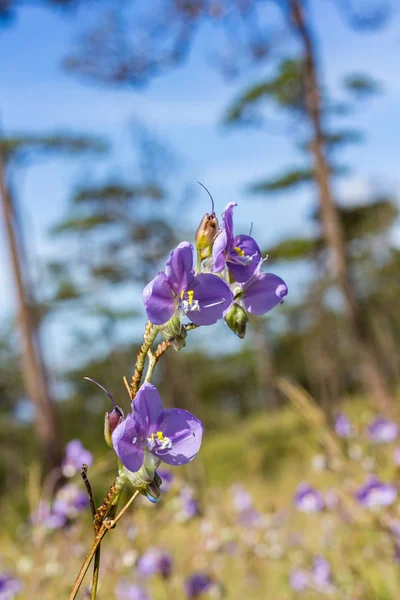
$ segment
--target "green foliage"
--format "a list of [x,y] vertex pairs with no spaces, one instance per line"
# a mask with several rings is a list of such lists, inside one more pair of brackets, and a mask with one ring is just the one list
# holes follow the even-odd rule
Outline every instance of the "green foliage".
[[62,153],[73,156],[83,153],[104,153],[107,149],[107,145],[105,141],[99,138],[89,136],[75,135],[68,133],[58,133],[49,135],[23,135],[4,138],[0,139],[0,150],[6,162],[13,160],[19,164],[29,159],[46,154]]
[[320,251],[323,246],[323,241],[319,238],[317,239],[301,237],[296,237],[287,239],[268,249],[266,253],[271,261],[285,261],[289,262],[301,260],[309,260],[315,257],[316,252]]
[[249,191],[253,193],[262,194],[290,189],[300,184],[309,182],[313,180],[313,172],[311,169],[303,168],[292,168],[294,169],[289,169],[283,174],[274,178],[249,185]]
[[398,213],[395,203],[389,199],[379,199],[374,202],[364,205],[360,205],[352,207],[340,207],[339,211],[343,226],[346,240],[362,239],[368,236],[373,236],[380,235],[386,232],[394,223]]
[[258,107],[261,102],[267,100],[272,100],[281,108],[299,113],[304,113],[304,93],[301,76],[302,64],[299,60],[289,59],[285,59],[278,66],[276,75],[250,87],[236,99],[228,110],[224,118],[224,123],[229,124],[248,121],[255,107]]
[[350,74],[345,77],[343,83],[345,90],[353,96],[357,100],[363,100],[376,95],[381,92],[381,85],[373,78],[367,74],[357,73],[355,74]]

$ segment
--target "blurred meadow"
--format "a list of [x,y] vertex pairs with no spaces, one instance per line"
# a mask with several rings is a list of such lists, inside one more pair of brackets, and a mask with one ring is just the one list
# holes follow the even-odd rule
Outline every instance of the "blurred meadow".
[[[247,329],[232,331],[224,320],[168,339],[153,378],[166,408],[185,408],[204,422],[203,444],[194,462],[178,468],[160,464],[161,496],[155,505],[141,494],[102,542],[97,599],[148,600],[211,598],[269,600],[284,599],[397,600],[400,595],[400,412],[398,407],[400,370],[400,245],[398,152],[400,16],[396,0],[123,0],[0,0],[0,194],[1,200],[0,345],[0,600],[67,598],[93,539],[92,515],[80,468],[85,462],[97,509],[117,476],[116,456],[104,441],[104,413],[111,410],[110,399],[84,376],[106,387],[126,414],[131,403],[123,378],[131,382],[147,318],[142,298],[143,287],[163,268],[171,250],[183,239],[193,243],[201,218],[212,210],[210,198],[198,182],[210,190],[218,219],[229,202],[235,202],[235,233],[254,235],[266,260],[262,271],[278,274],[288,285],[288,298],[265,315],[248,314]],[[95,600],[90,569],[76,597]],[[122,492],[121,508],[134,492],[128,485]]]

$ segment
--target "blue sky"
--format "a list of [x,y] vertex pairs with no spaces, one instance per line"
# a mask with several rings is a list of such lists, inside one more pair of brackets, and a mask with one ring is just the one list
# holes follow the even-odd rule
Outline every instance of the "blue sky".
[[[184,171],[177,184],[177,196],[183,185],[200,180],[212,191],[220,212],[228,201],[238,201],[237,220],[246,231],[250,222],[255,221],[254,233],[266,245],[295,233],[302,234],[310,230],[308,219],[314,199],[308,191],[269,200],[245,196],[246,183],[283,171],[287,165],[300,163],[299,156],[293,149],[290,138],[245,129],[227,132],[219,124],[224,110],[246,81],[256,81],[252,73],[240,81],[228,82],[210,65],[212,30],[205,30],[197,36],[189,61],[177,70],[154,80],[145,89],[106,89],[74,78],[61,69],[61,61],[76,38],[85,13],[67,17],[47,9],[22,7],[14,25],[0,30],[0,111],[2,127],[6,133],[25,132],[50,132],[60,129],[104,135],[112,142],[112,155],[95,166],[87,159],[72,161],[63,159],[45,161],[18,174],[17,189],[25,213],[31,251],[40,256],[54,252],[54,242],[47,236],[48,228],[64,214],[72,187],[84,178],[120,173],[129,178],[134,168],[129,123],[137,119],[171,145],[183,159]],[[338,186],[338,194],[354,200],[372,188],[397,192],[400,188],[398,161],[398,125],[400,98],[400,81],[396,57],[400,51],[399,18],[397,13],[384,31],[366,35],[352,32],[328,0],[313,0],[313,17],[317,27],[325,79],[333,93],[344,74],[354,71],[366,71],[382,83],[384,92],[354,119],[350,126],[362,127],[367,133],[366,143],[347,150],[344,156],[354,168],[354,173]],[[11,316],[13,309],[13,284],[8,268],[8,258],[4,243],[4,232],[0,230],[1,271],[0,276],[0,311],[3,316]],[[184,212],[184,218],[194,226],[208,205],[203,194],[197,193]]]

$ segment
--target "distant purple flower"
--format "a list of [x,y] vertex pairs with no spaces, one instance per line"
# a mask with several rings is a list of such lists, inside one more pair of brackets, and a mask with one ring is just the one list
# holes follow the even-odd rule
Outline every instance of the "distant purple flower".
[[22,582],[18,579],[8,573],[0,573],[0,600],[13,600],[22,590]]
[[235,281],[243,283],[249,280],[253,275],[257,267],[261,260],[261,253],[257,243],[250,235],[242,235],[234,236],[233,229],[233,208],[238,205],[231,201],[226,207],[222,217],[222,224],[221,231],[214,242],[212,254],[213,258],[213,272],[221,272],[227,266]]
[[168,492],[171,488],[173,484],[174,479],[174,475],[169,471],[161,468],[157,470],[158,475],[162,478],[161,492]]
[[299,511],[308,513],[321,511],[324,507],[323,499],[320,493],[306,482],[301,482],[297,487],[295,496],[294,501],[296,506]]
[[146,382],[141,387],[132,403],[132,412],[117,426],[112,435],[113,446],[116,453],[125,467],[132,472],[138,471],[143,463],[146,452],[153,456],[155,461],[160,460],[171,465],[182,465],[191,461],[197,454],[201,445],[203,429],[202,423],[186,410],[180,409],[171,409],[163,410],[160,396],[156,388],[151,384]]
[[388,443],[393,442],[397,438],[399,430],[398,425],[394,422],[386,419],[382,417],[376,417],[368,426],[368,433],[371,440],[375,443]]
[[353,428],[351,423],[347,416],[343,414],[338,414],[335,420],[335,431],[338,436],[342,438],[350,438],[353,432]]
[[125,580],[121,580],[117,585],[115,589],[115,596],[117,600],[151,600],[151,598],[147,592],[140,586],[131,583]]
[[330,565],[326,559],[320,556],[314,557],[311,571],[300,568],[293,570],[290,575],[290,585],[294,592],[302,592],[309,588],[315,589],[324,594],[330,594],[335,590],[332,582],[331,569]]
[[93,461],[93,457],[90,451],[84,448],[81,441],[77,439],[73,439],[67,444],[64,458],[62,462],[62,469],[64,477],[72,477],[80,470],[83,464],[86,464],[89,468]]
[[58,491],[54,500],[51,511],[54,516],[62,518],[63,517],[70,519],[72,519],[76,517],[78,513],[86,509],[89,505],[89,501],[86,493],[73,484],[67,484],[58,490]]
[[156,547],[151,547],[139,558],[137,566],[140,576],[145,577],[149,577],[155,575],[161,575],[161,578],[168,579],[171,573],[172,565],[172,559],[167,553]]
[[177,516],[177,520],[180,522],[184,522],[188,521],[193,518],[200,515],[200,509],[198,501],[195,494],[193,490],[190,486],[184,486],[180,493],[179,499],[180,507]]
[[316,556],[313,561],[312,572],[312,576],[314,585],[321,591],[330,592],[332,589],[331,566],[325,558],[321,556]]
[[243,512],[248,510],[253,507],[253,500],[251,495],[242,484],[237,484],[232,486],[231,491],[233,504],[236,511],[239,512]]
[[202,573],[196,573],[191,576],[187,578],[184,584],[184,588],[186,596],[190,600],[198,598],[201,594],[211,588],[214,584],[213,580],[208,574]]
[[356,493],[356,499],[363,507],[371,509],[392,505],[395,501],[397,497],[397,491],[394,485],[381,482],[376,476],[371,476],[367,479],[366,483],[361,486]]
[[309,584],[311,579],[311,575],[308,571],[304,569],[299,568],[291,571],[289,580],[291,589],[296,592],[302,592],[307,588]]
[[198,325],[212,325],[222,318],[224,313],[230,306],[233,300],[232,292],[222,278],[211,273],[204,273],[194,274],[194,247],[187,242],[182,242],[171,253],[164,272],[159,272],[155,278],[146,286],[143,292],[143,299],[149,320],[156,325],[162,325],[169,321],[175,312],[187,315],[192,322]]
[[393,459],[396,466],[400,467],[400,446],[397,446],[394,450],[393,455]]
[[265,524],[265,520],[264,516],[260,512],[253,508],[243,511],[239,514],[237,519],[237,523],[243,527],[250,528],[261,528]]

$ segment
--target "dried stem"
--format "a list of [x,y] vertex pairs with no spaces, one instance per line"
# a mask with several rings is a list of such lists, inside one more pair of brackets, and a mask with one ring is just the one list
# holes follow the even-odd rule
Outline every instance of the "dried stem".
[[89,567],[100,545],[103,538],[109,530],[113,528],[136,498],[140,492],[136,491],[125,506],[115,518],[116,519],[107,519],[102,523],[97,532],[91,548],[90,549],[80,570],[72,590],[69,596],[68,600],[75,600],[76,596],[78,592]]
[[83,464],[81,470],[81,476],[86,487],[88,495],[91,510],[93,518],[94,519],[96,514],[96,510],[94,502],[93,497],[92,489],[89,481],[87,475],[88,466],[85,464]]

